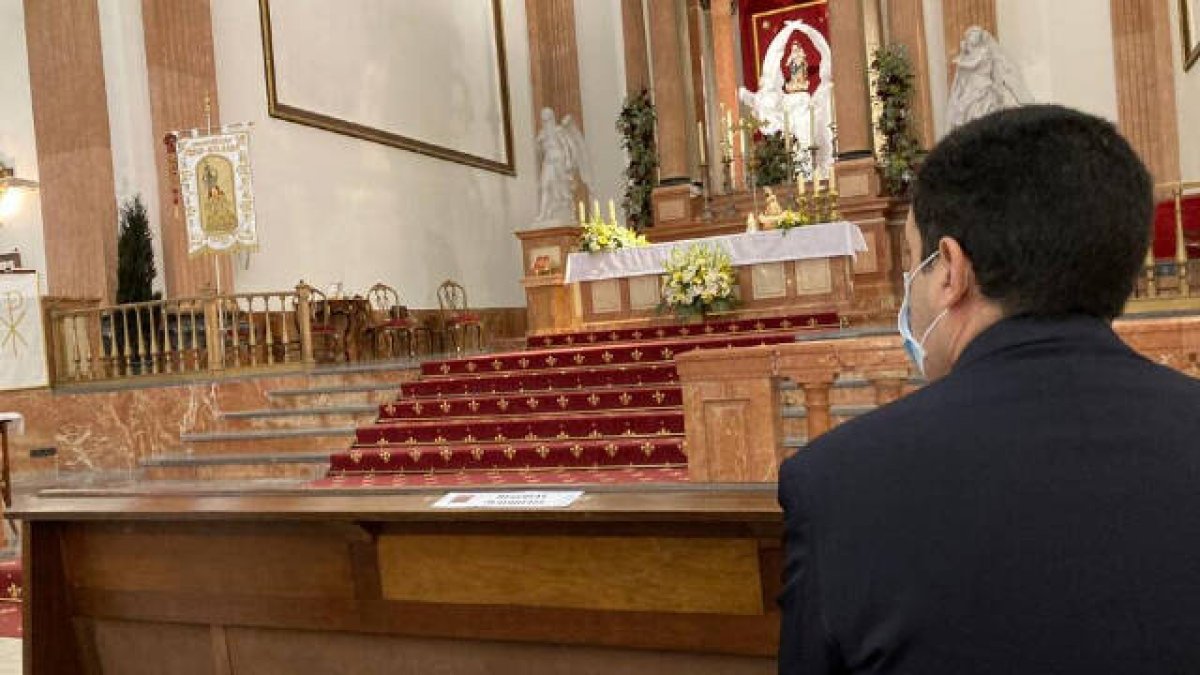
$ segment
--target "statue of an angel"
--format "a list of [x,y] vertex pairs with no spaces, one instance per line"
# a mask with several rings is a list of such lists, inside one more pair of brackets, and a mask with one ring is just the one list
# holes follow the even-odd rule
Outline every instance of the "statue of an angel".
[[959,53],[954,59],[957,66],[948,106],[948,121],[951,129],[998,110],[1032,103],[1032,98],[1018,69],[1002,51],[997,41],[984,29],[974,26],[967,29]]
[[591,168],[583,135],[570,115],[565,115],[560,122],[556,120],[555,112],[548,107],[541,110],[541,129],[536,138],[538,163],[540,167],[539,188],[539,210],[537,220],[538,225],[568,224],[574,222],[575,178],[577,173],[583,184],[591,186]]

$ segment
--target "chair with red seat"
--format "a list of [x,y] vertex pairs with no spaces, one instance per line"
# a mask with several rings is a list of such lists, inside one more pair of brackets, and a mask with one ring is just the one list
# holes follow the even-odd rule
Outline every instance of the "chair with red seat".
[[[339,355],[348,360],[344,340],[344,328],[337,327],[333,322],[330,304],[323,292],[302,282],[307,287],[309,296],[310,330],[313,342],[314,355],[317,361],[337,361]],[[324,359],[317,355],[319,345],[323,348]],[[297,315],[297,335],[299,335],[299,319]]]
[[474,333],[476,349],[482,350],[485,342],[484,331],[481,317],[469,309],[466,291],[463,286],[451,280],[447,280],[438,287],[438,296],[441,326],[444,335],[448,337],[454,345],[456,353],[461,353],[465,348],[468,337]]
[[413,359],[419,346],[419,336],[425,334],[427,351],[432,352],[432,341],[430,331],[409,314],[408,308],[401,304],[398,292],[392,287],[380,282],[371,287],[366,294],[371,314],[370,334],[377,354],[381,352],[380,342],[386,340],[387,344],[387,354],[392,357],[397,356],[397,347],[403,342],[407,356]]

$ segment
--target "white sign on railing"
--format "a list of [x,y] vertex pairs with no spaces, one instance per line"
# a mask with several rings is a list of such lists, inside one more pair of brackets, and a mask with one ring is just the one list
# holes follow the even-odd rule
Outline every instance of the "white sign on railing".
[[520,491],[516,492],[450,492],[441,497],[433,506],[434,508],[457,509],[549,509],[568,507],[583,495],[583,491]]
[[48,386],[49,381],[38,279],[38,275],[31,273],[1,273],[0,278],[0,389],[22,389]]

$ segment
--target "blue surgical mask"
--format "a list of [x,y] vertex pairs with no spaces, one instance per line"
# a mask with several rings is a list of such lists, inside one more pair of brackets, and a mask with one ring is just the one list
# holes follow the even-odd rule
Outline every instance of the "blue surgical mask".
[[903,274],[904,295],[898,318],[898,328],[903,340],[905,350],[908,356],[921,375],[925,377],[925,364],[926,356],[924,345],[929,336],[934,329],[947,314],[948,308],[937,315],[926,329],[919,340],[914,337],[911,325],[910,293],[913,280],[919,272],[938,256],[939,252],[935,250],[917,266],[915,270]]

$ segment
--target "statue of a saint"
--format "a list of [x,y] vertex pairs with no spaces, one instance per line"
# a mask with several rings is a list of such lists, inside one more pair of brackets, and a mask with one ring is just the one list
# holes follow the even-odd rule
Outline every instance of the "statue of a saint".
[[809,88],[807,59],[803,49],[799,43],[793,42],[790,46],[790,50],[785,62],[786,78],[785,91],[789,93],[807,92]]
[[582,134],[570,115],[565,115],[560,122],[556,120],[555,112],[548,107],[541,110],[541,129],[536,137],[537,153],[540,168],[539,185],[539,209],[536,224],[545,226],[574,223],[575,181],[576,173],[585,185],[591,184],[590,164]]
[[956,70],[948,106],[948,122],[951,129],[998,110],[1032,103],[1032,98],[1019,71],[1001,50],[997,41],[984,29],[977,27],[969,27],[961,43],[960,53],[954,58]]

